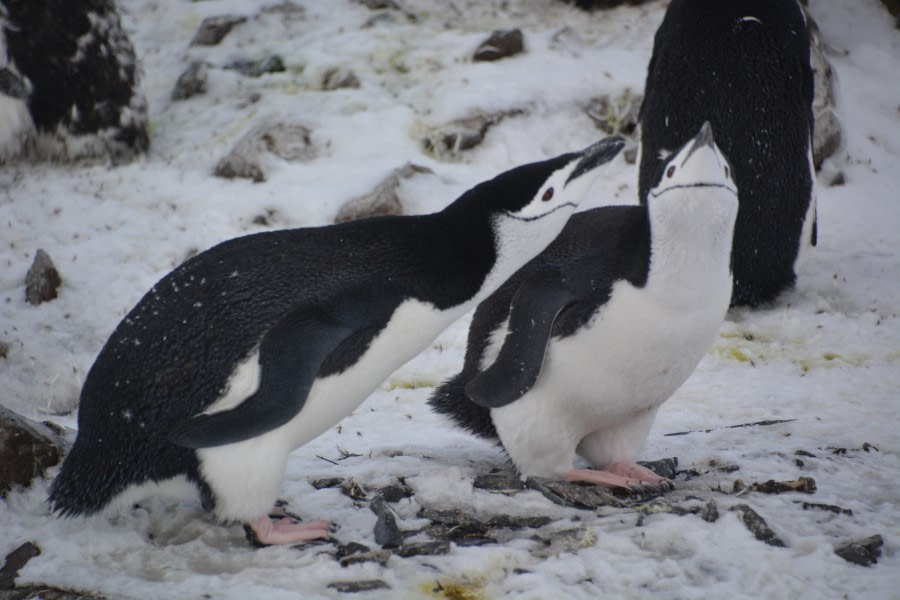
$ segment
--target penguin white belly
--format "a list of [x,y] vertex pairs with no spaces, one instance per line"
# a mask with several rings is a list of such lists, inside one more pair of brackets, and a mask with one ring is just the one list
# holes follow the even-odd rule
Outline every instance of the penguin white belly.
[[[197,450],[202,475],[215,494],[217,517],[227,521],[247,521],[265,513],[280,492],[287,459],[292,451],[328,430],[359,406],[393,371],[425,349],[438,334],[467,309],[466,305],[442,312],[430,304],[408,299],[397,308],[386,326],[371,342],[367,350],[356,363],[344,371],[315,381],[301,411],[285,425],[261,435],[241,442]],[[257,356],[253,355],[236,369],[232,384],[244,383],[240,393],[231,391],[206,412],[217,412],[234,406],[236,394],[245,398],[255,391],[245,385],[249,380],[258,385],[258,376],[251,366],[256,364]]]
[[722,294],[700,285],[705,294],[675,302],[671,296],[649,287],[637,288],[621,280],[614,287],[610,299],[598,312],[590,323],[570,337],[551,339],[540,375],[533,388],[521,398],[503,407],[492,409],[492,418],[502,443],[523,476],[555,477],[571,467],[577,448],[583,439],[593,434],[609,436],[609,446],[601,453],[626,456],[586,456],[592,463],[619,460],[632,460],[643,444],[658,407],[687,379],[705,353],[721,323],[728,304],[730,285],[720,286]]

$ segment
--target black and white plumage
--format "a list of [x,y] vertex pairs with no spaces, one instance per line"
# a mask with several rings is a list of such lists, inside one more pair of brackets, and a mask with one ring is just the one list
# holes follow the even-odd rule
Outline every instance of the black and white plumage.
[[647,70],[645,94],[640,114],[641,141],[639,167],[639,197],[643,203],[658,178],[667,153],[691,138],[703,122],[710,121],[716,133],[716,141],[733,165],[741,202],[734,235],[734,277],[733,304],[755,306],[769,302],[794,284],[801,254],[816,241],[815,179],[812,155],[814,78],[810,63],[810,43],[804,14],[797,0],[672,0],[656,34],[652,57]]
[[[478,435],[499,440],[521,475],[586,481],[617,488],[664,484],[663,479],[633,462],[644,444],[659,406],[686,380],[710,346],[728,308],[731,291],[730,259],[733,228],[738,202],[728,163],[713,141],[711,129],[706,123],[699,134],[667,159],[660,181],[651,189],[645,206],[609,206],[575,214],[555,241],[478,307],[470,328],[463,370],[438,388],[429,400],[433,409]],[[593,469],[573,469],[576,454],[585,459]]]
[[19,156],[47,159],[109,158],[113,164],[124,162],[146,151],[148,144],[146,102],[137,89],[138,69],[133,47],[121,25],[119,15],[113,0],[0,0],[0,161]]
[[442,211],[430,215],[374,218],[325,227],[268,232],[230,240],[197,255],[159,281],[116,328],[89,372],[80,397],[78,437],[51,489],[50,502],[63,515],[92,514],[172,486],[200,493],[205,506],[221,520],[249,523],[260,543],[288,543],[327,535],[326,523],[296,524],[284,520],[274,523],[266,516],[276,499],[289,453],[327,430],[358,406],[390,373],[424,349],[445,328],[500,285],[507,277],[554,239],[599,172],[598,167],[612,159],[623,146],[620,138],[607,138],[583,151],[513,169],[473,188]]

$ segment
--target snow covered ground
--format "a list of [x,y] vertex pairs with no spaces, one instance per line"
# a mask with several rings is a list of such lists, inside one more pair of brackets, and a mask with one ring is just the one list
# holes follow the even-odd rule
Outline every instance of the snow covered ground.
[[[43,551],[20,572],[19,585],[50,585],[115,598],[312,598],[342,595],[328,583],[380,579],[391,588],[355,594],[363,598],[629,597],[634,598],[898,598],[900,582],[900,117],[900,32],[877,0],[809,0],[837,75],[839,113],[846,143],[825,167],[845,173],[845,185],[819,188],[819,245],[802,267],[797,287],[768,309],[731,311],[718,340],[692,377],[661,410],[643,458],[679,457],[680,468],[700,473],[689,481],[681,475],[672,499],[716,500],[718,521],[665,513],[640,515],[632,509],[589,511],[558,507],[533,490],[507,496],[473,488],[473,477],[507,465],[497,448],[453,429],[424,405],[432,387],[461,367],[467,322],[455,323],[429,350],[394,374],[363,406],[336,428],[291,455],[283,495],[303,518],[326,518],[340,524],[336,539],[373,546],[374,513],[334,488],[315,490],[309,480],[336,476],[379,488],[403,477],[415,495],[394,505],[403,529],[419,528],[418,508],[459,509],[484,519],[500,514],[553,517],[539,530],[505,531],[500,544],[452,548],[448,555],[401,558],[342,567],[330,555],[332,546],[251,549],[240,527],[218,527],[193,503],[155,500],[115,519],[59,520],[47,514],[45,481],[0,501],[0,558],[28,540]],[[389,172],[410,160],[435,171],[403,181],[400,192],[409,212],[436,211],[473,185],[515,165],[584,147],[602,136],[582,109],[591,97],[641,90],[663,0],[589,15],[551,0],[437,2],[400,0],[409,15],[363,25],[377,14],[354,2],[305,0],[279,5],[231,0],[183,1],[123,0],[121,6],[145,74],[141,85],[150,105],[152,149],[148,157],[123,167],[22,165],[0,168],[0,339],[10,346],[0,364],[0,402],[28,416],[73,427],[80,384],[110,331],[150,286],[190,254],[224,239],[265,229],[328,224],[344,201],[370,191]],[[300,163],[267,156],[267,182],[213,178],[214,165],[250,127],[263,119],[287,119],[310,127],[316,158]],[[491,128],[483,144],[454,161],[439,161],[422,150],[421,140],[439,125],[471,115],[512,109],[526,111]],[[64,280],[58,299],[35,307],[25,303],[24,276],[38,247],[50,252]],[[472,63],[468,57],[492,29],[521,27],[528,52],[497,63]],[[592,193],[594,204],[634,203],[636,174],[620,157]],[[228,13],[250,16],[215,48],[187,47],[203,17]],[[173,84],[192,59],[212,64],[208,93],[179,103],[169,99]],[[802,475],[816,479],[815,494],[731,494],[733,481],[795,480]],[[875,534],[886,540],[878,564],[865,569],[836,556],[834,546]],[[273,53],[284,57],[287,71],[251,79],[220,67],[237,58],[263,58]],[[774,548],[755,539],[729,508],[740,503],[752,506],[787,545]],[[557,552],[530,537],[584,527],[582,548]],[[362,82],[359,89],[321,91],[322,76],[333,67],[350,68]],[[853,513],[803,509],[803,502],[836,505]],[[727,427],[765,420],[791,420],[771,426]]]

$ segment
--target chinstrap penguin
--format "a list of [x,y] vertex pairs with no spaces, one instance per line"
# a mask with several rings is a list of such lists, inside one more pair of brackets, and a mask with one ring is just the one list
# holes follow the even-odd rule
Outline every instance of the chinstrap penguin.
[[655,185],[668,152],[692,138],[702,123],[709,120],[715,132],[717,143],[734,167],[734,178],[739,191],[739,210],[734,233],[733,260],[734,282],[732,304],[754,306],[768,303],[795,283],[797,269],[806,250],[817,242],[815,177],[812,154],[814,85],[810,57],[810,42],[804,12],[796,0],[672,0],[656,33],[653,52],[647,71],[644,99],[640,111],[639,199],[645,203],[649,189]]
[[600,171],[622,148],[621,138],[607,138],[582,151],[515,168],[472,188],[440,212],[428,215],[374,218],[330,226],[268,232],[229,240],[192,258],[160,280],[119,324],[93,364],[81,392],[77,438],[50,490],[50,504],[61,515],[88,515],[130,503],[153,493],[187,489],[199,493],[203,505],[221,521],[249,524],[251,537],[262,544],[289,543],[328,536],[328,522],[297,523],[289,519],[272,520],[268,514],[277,498],[289,453],[329,429],[359,405],[390,373],[424,349],[441,331],[487,296],[556,237]]
[[[436,389],[429,401],[433,409],[480,436],[499,440],[522,477],[535,476],[593,483],[604,486],[659,491],[672,484],[634,462],[648,435],[658,409],[690,375],[711,344],[728,308],[731,291],[730,255],[733,229],[739,201],[728,161],[715,144],[708,122],[696,137],[670,155],[655,186],[649,191],[646,205],[600,207],[574,215],[558,238],[479,306],[471,322],[463,370]],[[577,454],[589,463],[590,469],[572,467]]]

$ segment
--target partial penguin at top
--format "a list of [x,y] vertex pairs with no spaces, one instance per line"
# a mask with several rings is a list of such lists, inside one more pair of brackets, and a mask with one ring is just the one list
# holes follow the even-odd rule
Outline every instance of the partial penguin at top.
[[817,241],[815,178],[812,155],[814,86],[810,58],[810,42],[804,12],[796,0],[672,0],[656,33],[652,56],[647,71],[645,93],[640,115],[639,200],[645,202],[669,153],[692,137],[703,122],[710,121],[718,144],[734,166],[740,205],[734,235],[732,305],[760,306],[771,302],[795,284],[797,269],[805,251]]
[[471,309],[556,237],[597,176],[622,147],[621,138],[607,138],[582,151],[515,168],[472,188],[440,212],[428,215],[371,218],[331,226],[267,232],[229,240],[194,257],[161,279],[117,326],[89,371],[81,393],[76,441],[51,487],[50,503],[61,515],[88,515],[131,503],[153,493],[194,494],[220,521],[243,523],[256,543],[282,544],[329,536],[328,522],[297,523],[269,516],[280,490],[289,453],[328,430],[358,406],[392,372],[427,347],[447,326]]
[[[696,135],[667,158],[643,205],[607,206],[575,214],[557,239],[479,306],[470,325],[463,370],[436,389],[429,401],[432,408],[477,435],[499,440],[523,479],[532,476],[586,482],[608,487],[660,492],[673,484],[636,463],[660,406],[689,377],[714,340],[728,308],[732,289],[730,266],[731,247],[738,202],[730,164],[716,144],[708,123]],[[575,465],[576,457],[588,463],[588,469]]]

